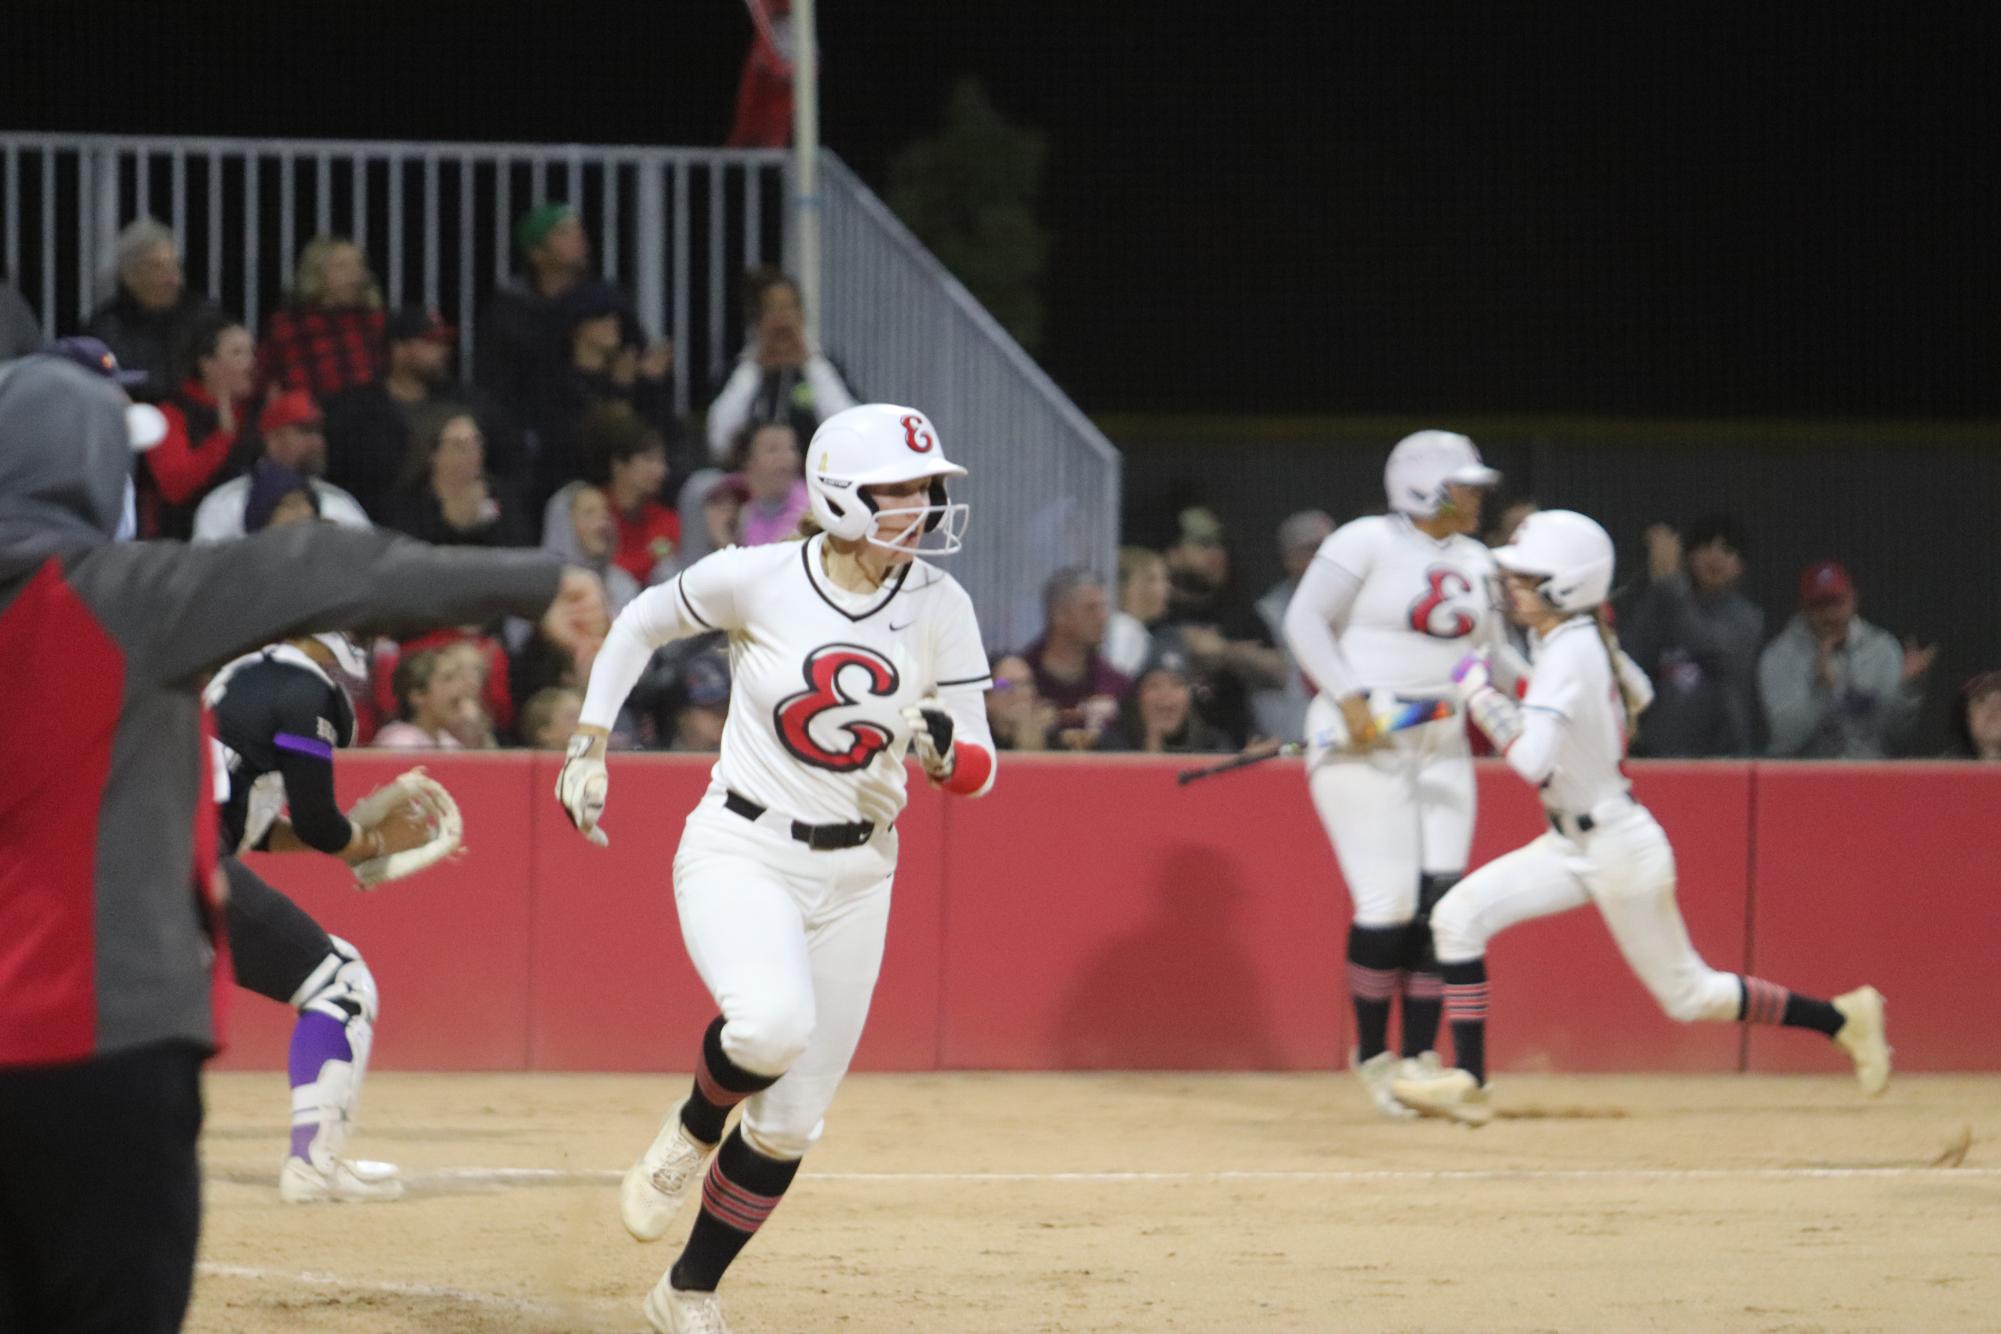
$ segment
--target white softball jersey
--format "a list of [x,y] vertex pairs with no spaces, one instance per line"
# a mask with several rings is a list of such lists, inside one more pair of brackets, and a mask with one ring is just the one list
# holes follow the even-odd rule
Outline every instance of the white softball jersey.
[[1400,513],[1360,518],[1342,526],[1322,543],[1287,611],[1285,631],[1300,667],[1322,693],[1336,697],[1378,689],[1437,695],[1451,694],[1453,668],[1472,648],[1488,647],[1503,677],[1519,658],[1506,644],[1493,592],[1497,569],[1486,547],[1465,534],[1433,539]]
[[[1556,813],[1574,815],[1588,814],[1609,801],[1627,796],[1630,787],[1621,767],[1625,758],[1628,721],[1613,664],[1591,618],[1576,617],[1560,623],[1544,636],[1531,636],[1533,669],[1521,706],[1522,732],[1504,753],[1509,764],[1528,781],[1539,786],[1544,805]],[[1642,687],[1646,682],[1636,667],[1622,661],[1619,674]]]
[[591,674],[581,722],[609,728],[654,649],[673,640],[712,631],[726,632],[733,681],[730,707],[711,784],[809,824],[894,821],[907,800],[904,757],[913,730],[902,711],[935,694],[952,717],[960,756],[957,790],[980,796],[994,781],[993,748],[982,699],[992,680],[970,597],[950,575],[920,559],[897,569],[881,588],[862,595],[837,587],[824,573],[824,534],[810,539],[716,552],[635,598],[618,616]]

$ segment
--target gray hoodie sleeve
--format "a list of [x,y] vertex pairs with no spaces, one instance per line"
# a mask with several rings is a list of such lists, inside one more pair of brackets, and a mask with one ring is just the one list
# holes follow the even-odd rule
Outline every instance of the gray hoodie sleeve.
[[1874,718],[1877,748],[1886,756],[1909,733],[1917,721],[1923,698],[1922,684],[1908,685],[1902,680],[1903,648],[1895,635],[1872,626],[1872,630],[1855,655],[1855,687],[1872,695],[1878,705]]
[[1834,693],[1817,678],[1811,640],[1787,629],[1766,648],[1758,663],[1758,686],[1770,730],[1769,753],[1776,757],[1797,757],[1803,754],[1823,726],[1834,703]]
[[94,549],[71,573],[71,581],[93,605],[126,652],[128,673],[153,681],[180,681],[263,644],[294,634],[360,628],[388,632],[481,621],[508,613],[537,618],[554,598],[563,566],[553,556],[541,551],[438,548],[386,533],[313,524],[279,529],[227,544],[195,547],[172,543],[118,544]]

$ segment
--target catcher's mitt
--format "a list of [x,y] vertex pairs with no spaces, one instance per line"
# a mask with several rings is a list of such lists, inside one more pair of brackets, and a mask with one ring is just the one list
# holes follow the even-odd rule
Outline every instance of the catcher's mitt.
[[368,890],[381,883],[406,877],[462,851],[463,823],[461,812],[448,790],[418,767],[366,795],[346,814],[359,827],[372,828],[406,803],[420,813],[432,834],[424,843],[409,849],[368,859],[352,866],[357,889]]

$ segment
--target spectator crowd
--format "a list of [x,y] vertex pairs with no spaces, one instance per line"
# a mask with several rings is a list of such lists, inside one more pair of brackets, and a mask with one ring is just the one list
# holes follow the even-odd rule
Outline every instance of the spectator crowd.
[[[674,414],[675,347],[642,326],[631,296],[594,273],[591,239],[575,208],[552,201],[515,221],[518,276],[492,292],[479,315],[477,380],[455,379],[457,329],[425,307],[387,310],[366,253],[344,236],[318,236],[303,247],[290,290],[254,340],[247,325],[186,285],[177,236],[152,218],[129,224],[116,241],[116,294],[55,350],[90,364],[110,354],[138,400],[158,405],[165,435],[135,466],[135,532],[214,543],[297,522],[386,527],[443,545],[546,548],[593,575],[539,621],[448,627],[374,648],[372,687],[358,703],[358,743],[417,748],[560,747],[574,721],[590,666],[613,618],[636,594],[718,548],[789,540],[808,509],[801,451],[820,421],[858,400],[841,367],[808,338],[798,285],[779,269],[756,267],[742,283],[744,347],[696,424]],[[1088,568],[1059,569],[1042,588],[1042,633],[995,655],[989,720],[1003,749],[1204,752],[1300,736],[1310,691],[1279,633],[1288,600],[1336,519],[1315,509],[1288,516],[1275,533],[1282,578],[1254,597],[1238,587],[1222,523],[1201,505],[1184,509],[1165,549],[1122,548],[1114,588]],[[1750,544],[1737,522],[1718,516],[1644,532],[1644,562],[1615,608],[1622,642],[1657,688],[1632,744],[1635,755],[1878,758],[1906,752],[1937,651],[1864,620],[1850,571],[1829,559],[1801,571],[1796,606],[1768,638],[1766,613],[1741,590]],[[632,748],[715,750],[731,691],[719,635],[663,648],[633,694],[614,741]],[[1951,703],[1956,755],[2001,760],[2001,671],[1968,680]],[[35,315],[12,287],[0,282],[0,351],[12,357],[41,349]],[[1489,543],[1501,544],[1536,502],[1523,497],[1495,508]]]

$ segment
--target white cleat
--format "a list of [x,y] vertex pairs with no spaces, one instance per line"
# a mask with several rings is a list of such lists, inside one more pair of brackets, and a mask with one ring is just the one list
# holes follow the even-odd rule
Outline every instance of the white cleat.
[[703,1292],[676,1289],[671,1285],[670,1274],[663,1274],[645,1300],[643,1310],[652,1328],[662,1334],[730,1334],[730,1328],[723,1317],[718,1296],[714,1291]]
[[366,1201],[379,1202],[396,1200],[404,1195],[404,1187],[393,1164],[364,1160],[335,1159],[332,1170],[324,1172],[306,1158],[288,1157],[281,1172],[279,1183],[280,1198],[288,1203],[357,1202]]
[[676,1103],[644,1155],[623,1176],[620,1192],[620,1216],[627,1231],[640,1242],[656,1241],[666,1233],[685,1196],[714,1149],[690,1138],[681,1125],[682,1104]]
[[1483,1126],[1492,1118],[1493,1110],[1488,1101],[1487,1090],[1466,1069],[1450,1068],[1431,1075],[1408,1078],[1400,1076],[1391,1081],[1393,1095],[1405,1106],[1423,1115],[1443,1117],[1471,1126]]
[[1445,1068],[1436,1050],[1426,1050],[1413,1057],[1406,1057],[1401,1060],[1397,1072],[1398,1078],[1416,1078],[1433,1076],[1443,1072]]
[[1399,1074],[1400,1060],[1394,1052],[1386,1050],[1364,1061],[1353,1064],[1353,1068],[1379,1113],[1393,1119],[1414,1119],[1417,1113],[1399,1103],[1390,1090],[1392,1082]]
[[1885,999],[1873,986],[1865,986],[1832,999],[1831,1003],[1844,1019],[1843,1026],[1832,1039],[1847,1052],[1853,1060],[1858,1081],[1866,1094],[1877,1097],[1886,1089],[1891,1073],[1891,1050],[1886,1040]]

